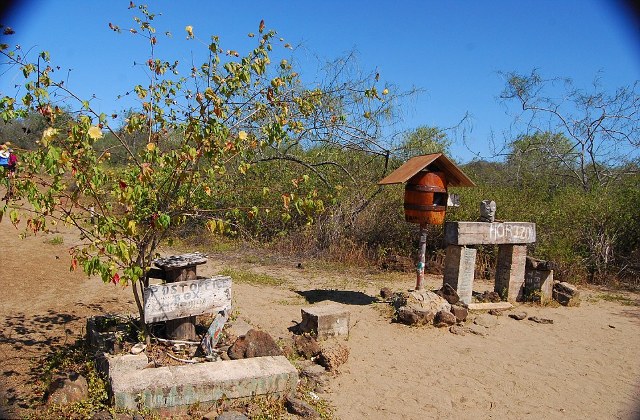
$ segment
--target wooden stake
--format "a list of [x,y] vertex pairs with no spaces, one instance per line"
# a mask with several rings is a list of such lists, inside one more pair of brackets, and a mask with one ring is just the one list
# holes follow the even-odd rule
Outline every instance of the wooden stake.
[[[190,316],[188,317],[175,319],[166,321],[166,334],[169,339],[174,339],[194,341],[198,339],[196,332],[196,316]],[[191,280],[197,278],[196,271],[196,265],[170,270],[166,270],[165,273],[167,283],[171,283],[186,280]]]
[[416,290],[420,290],[424,288],[423,284],[425,265],[426,244],[427,234],[426,225],[422,224],[420,230],[419,249],[418,260],[416,268],[417,272]]

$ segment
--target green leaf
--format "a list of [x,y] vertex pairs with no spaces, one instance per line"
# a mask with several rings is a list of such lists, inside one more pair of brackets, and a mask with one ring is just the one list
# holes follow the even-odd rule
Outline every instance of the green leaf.
[[169,227],[171,218],[170,217],[170,216],[166,214],[163,214],[158,217],[158,221],[159,225],[165,229],[166,229]]

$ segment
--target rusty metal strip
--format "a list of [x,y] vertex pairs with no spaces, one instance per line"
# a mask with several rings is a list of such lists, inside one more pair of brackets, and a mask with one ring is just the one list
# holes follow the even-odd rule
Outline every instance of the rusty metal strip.
[[436,205],[421,205],[405,203],[404,205],[404,209],[407,210],[428,211],[444,211],[446,210],[446,206]]
[[442,187],[434,186],[423,185],[413,184],[407,183],[405,186],[405,190],[408,191],[424,192],[435,193],[445,193],[448,191]]

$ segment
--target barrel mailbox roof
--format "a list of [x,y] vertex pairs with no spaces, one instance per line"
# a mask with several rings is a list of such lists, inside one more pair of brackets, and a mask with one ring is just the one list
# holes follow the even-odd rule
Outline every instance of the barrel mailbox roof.
[[445,173],[448,186],[459,187],[473,187],[477,185],[460,169],[442,153],[417,156],[410,159],[397,169],[379,182],[378,185],[383,185],[403,183],[407,181],[423,169]]

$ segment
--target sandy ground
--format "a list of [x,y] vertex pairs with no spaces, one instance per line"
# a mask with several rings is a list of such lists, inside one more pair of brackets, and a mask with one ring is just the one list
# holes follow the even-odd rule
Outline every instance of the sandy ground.
[[[351,312],[350,336],[342,343],[350,348],[350,359],[330,381],[330,390],[321,396],[333,404],[338,419],[439,419],[444,417],[487,419],[640,419],[640,295],[626,294],[627,299],[607,299],[622,293],[595,289],[583,290],[583,304],[574,308],[519,305],[518,310],[554,320],[552,325],[537,324],[528,320],[516,321],[504,315],[497,318],[498,325],[486,330],[486,336],[450,334],[448,330],[429,327],[413,328],[390,322],[386,304],[373,303],[382,285],[404,291],[415,285],[412,273],[386,273],[373,270],[355,270],[303,260],[303,268],[297,268],[298,262],[283,258],[234,253],[230,255],[212,254],[208,264],[199,268],[199,275],[215,274],[226,267],[266,274],[285,280],[281,286],[234,284],[234,301],[240,317],[278,338],[289,338],[288,328],[300,319],[300,307],[327,304],[325,300],[316,302],[314,290],[320,290],[325,299],[345,305]],[[80,272],[69,272],[68,247],[76,240],[71,233],[56,233],[65,243],[56,245],[49,242],[52,236],[18,238],[16,230],[5,219],[0,225],[0,316],[3,320],[0,329],[0,417],[10,418],[29,414],[41,398],[34,369],[49,352],[82,336],[86,317],[107,312],[126,312],[136,310],[130,290],[104,284],[97,278],[87,278]],[[441,277],[428,276],[428,286],[435,289],[441,285]],[[491,289],[492,283],[476,281],[474,290]]]

